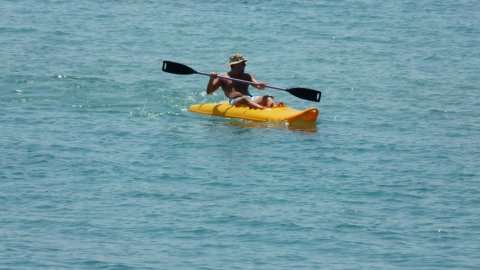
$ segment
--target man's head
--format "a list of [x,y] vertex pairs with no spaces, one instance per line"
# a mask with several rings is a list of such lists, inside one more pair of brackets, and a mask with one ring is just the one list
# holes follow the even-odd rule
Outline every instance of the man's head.
[[246,63],[247,59],[242,56],[241,54],[237,53],[235,54],[230,55],[229,60],[226,64],[227,66],[231,66],[239,64],[243,63],[242,64],[246,65]]

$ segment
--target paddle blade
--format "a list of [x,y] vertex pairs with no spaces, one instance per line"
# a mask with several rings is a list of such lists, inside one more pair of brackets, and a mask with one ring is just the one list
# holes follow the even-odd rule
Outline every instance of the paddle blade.
[[299,98],[300,98],[311,101],[319,102],[321,98],[321,92],[317,90],[310,89],[304,88],[289,88],[291,89],[286,89],[286,91],[295,96]]
[[163,61],[162,71],[175,74],[182,75],[186,75],[195,74],[196,72],[195,70],[185,65],[179,63],[168,61]]

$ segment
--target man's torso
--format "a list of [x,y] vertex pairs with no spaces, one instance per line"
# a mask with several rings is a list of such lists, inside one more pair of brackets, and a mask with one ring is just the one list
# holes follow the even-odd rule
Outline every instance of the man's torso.
[[[248,90],[249,85],[247,84],[224,79],[222,80],[221,81],[221,86],[227,97],[230,98],[238,97],[240,96],[247,95],[251,96]],[[237,76],[231,76],[231,75],[227,73],[228,74],[222,74],[222,76],[234,78],[243,80],[248,81],[252,81],[251,76],[247,73],[240,74]]]

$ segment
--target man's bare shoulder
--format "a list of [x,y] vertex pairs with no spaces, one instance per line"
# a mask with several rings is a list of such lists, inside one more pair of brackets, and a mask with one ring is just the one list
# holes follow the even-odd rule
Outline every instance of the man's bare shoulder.
[[251,80],[252,79],[252,75],[248,73],[244,73],[243,75],[244,79],[249,80]]

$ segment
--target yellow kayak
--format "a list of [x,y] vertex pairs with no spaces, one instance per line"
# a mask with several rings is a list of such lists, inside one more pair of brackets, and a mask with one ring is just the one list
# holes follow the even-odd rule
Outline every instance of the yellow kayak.
[[297,110],[289,107],[281,103],[275,107],[263,109],[253,109],[246,106],[237,106],[229,104],[225,101],[220,103],[194,104],[189,107],[189,110],[196,113],[242,119],[260,122],[283,122],[294,123],[298,122],[315,123],[317,119],[319,112],[318,108],[311,108],[303,110]]

